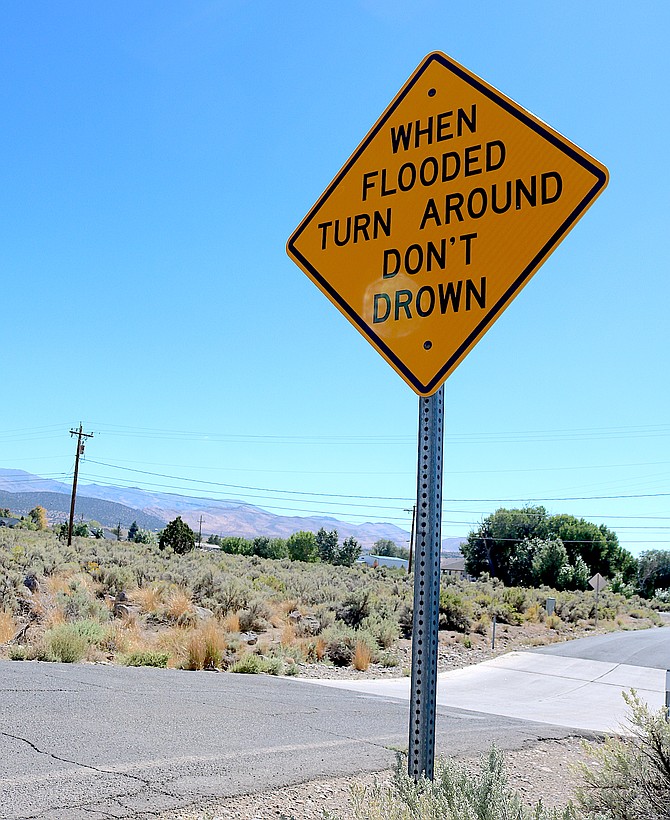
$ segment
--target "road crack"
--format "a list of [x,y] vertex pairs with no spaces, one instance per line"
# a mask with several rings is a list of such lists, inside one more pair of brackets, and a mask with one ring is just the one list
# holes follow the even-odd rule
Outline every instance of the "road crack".
[[[41,749],[29,739],[6,732],[0,730],[0,736],[6,737],[25,744],[31,748],[35,753],[48,757],[56,761],[101,774],[126,778],[141,784],[144,788],[153,793],[178,800],[182,799],[183,795],[177,794],[160,787],[147,779],[131,773],[98,767],[75,760],[60,756],[54,753]],[[93,811],[96,804],[111,799],[124,809],[128,808],[115,796],[98,798],[96,802],[77,805],[70,807],[88,811]],[[43,817],[45,813],[30,816],[36,818]],[[101,814],[111,816],[100,809]],[[128,795],[121,795],[122,800]],[[148,810],[149,813],[154,813]]]

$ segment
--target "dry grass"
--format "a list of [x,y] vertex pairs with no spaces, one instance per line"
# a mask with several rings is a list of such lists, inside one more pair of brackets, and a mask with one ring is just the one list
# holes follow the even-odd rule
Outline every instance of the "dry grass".
[[166,615],[171,619],[181,624],[188,623],[194,616],[192,599],[190,594],[182,588],[174,588],[168,595],[166,601]]
[[188,647],[189,631],[181,627],[171,627],[159,633],[156,643],[156,647],[159,651],[163,651],[168,653],[170,657],[168,664],[171,667],[180,667],[185,665],[188,655]]
[[221,628],[228,633],[236,633],[240,632],[240,623],[239,614],[236,612],[230,612],[221,620]]
[[366,643],[362,641],[357,641],[356,644],[352,664],[355,669],[359,671],[366,671],[369,667],[371,659],[371,654],[370,649]]
[[326,654],[327,645],[326,641],[322,638],[318,637],[315,643],[315,655],[319,661],[323,660]]
[[56,596],[59,592],[66,593],[70,590],[70,584],[75,578],[74,573],[59,573],[46,577],[43,582],[43,587],[49,596]]
[[222,630],[220,622],[210,619],[200,627],[187,632],[185,656],[183,664],[187,669],[196,670],[217,668],[221,666],[223,655],[227,647],[226,633]]
[[285,648],[291,646],[295,643],[296,639],[296,635],[294,627],[290,624],[286,624],[283,629],[280,638],[280,642],[281,646]]
[[16,633],[17,627],[15,620],[11,613],[5,612],[0,612],[0,644],[6,643],[12,639]]
[[155,613],[159,611],[163,604],[163,590],[156,586],[138,588],[131,593],[130,597],[133,602],[140,607],[141,611],[148,614]]

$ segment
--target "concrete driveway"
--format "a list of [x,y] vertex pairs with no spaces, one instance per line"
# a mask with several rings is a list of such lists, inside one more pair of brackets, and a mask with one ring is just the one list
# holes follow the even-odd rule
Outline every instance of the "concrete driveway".
[[[622,663],[615,660],[592,660],[588,658],[568,656],[576,650],[568,643],[551,646],[551,653],[529,652],[511,652],[484,663],[438,675],[437,705],[591,731],[606,732],[624,732],[627,708],[621,693],[634,688],[654,711],[664,705],[666,669]],[[338,687],[382,697],[409,700],[410,682],[408,678],[387,680],[318,681],[318,685]],[[590,638],[580,642],[579,653],[589,655],[588,641],[593,640],[602,654],[602,641]],[[661,637],[667,650],[670,645],[670,630],[653,630],[653,637]],[[634,643],[636,634],[640,645],[650,640],[646,633],[628,633]],[[610,654],[617,654],[616,641],[609,641]]]

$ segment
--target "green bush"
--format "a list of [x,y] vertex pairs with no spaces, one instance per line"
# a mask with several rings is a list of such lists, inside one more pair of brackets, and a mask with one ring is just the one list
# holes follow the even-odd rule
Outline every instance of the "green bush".
[[670,803],[670,724],[666,721],[667,711],[664,707],[653,714],[634,692],[623,696],[630,709],[629,721],[632,731],[632,736],[620,738],[609,738],[602,747],[596,747],[589,751],[596,764],[592,767],[585,763],[581,768],[585,785],[577,791],[577,796],[580,806],[588,812],[588,817],[605,818],[609,820],[667,820]]
[[28,655],[28,650],[26,646],[20,645],[14,645],[9,647],[8,654],[9,659],[15,661],[22,661],[27,659]]
[[265,673],[272,675],[279,675],[283,673],[284,665],[280,658],[266,658],[249,652],[229,667],[228,671],[232,673],[253,674]]
[[146,666],[151,667],[166,668],[169,660],[169,652],[136,651],[122,657],[121,661],[125,666],[134,667]]
[[45,642],[51,654],[56,661],[64,663],[75,663],[81,661],[85,655],[90,643],[77,629],[75,624],[62,624],[54,627],[45,634]]
[[519,793],[508,787],[502,754],[494,748],[481,759],[479,772],[474,773],[462,764],[449,760],[438,763],[434,781],[421,780],[417,783],[406,774],[403,758],[399,757],[394,779],[390,785],[384,787],[378,783],[366,788],[353,787],[353,817],[357,820],[577,820],[571,805],[561,811],[544,808],[541,803],[532,808],[525,807]]
[[465,601],[458,595],[446,590],[440,591],[439,610],[439,628],[464,632],[468,630],[471,623],[472,607],[469,601]]

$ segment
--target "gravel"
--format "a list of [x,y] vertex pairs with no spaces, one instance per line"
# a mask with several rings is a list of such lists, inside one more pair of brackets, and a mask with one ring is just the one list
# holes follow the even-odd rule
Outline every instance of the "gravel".
[[[324,810],[341,820],[352,820],[352,810],[350,799],[351,786],[355,783],[362,786],[371,785],[374,781],[387,782],[392,778],[390,770],[374,774],[366,774],[355,777],[323,779],[270,791],[222,800],[182,812],[159,815],[159,820],[249,820],[323,820]],[[590,761],[586,749],[601,741],[595,737],[585,740],[579,736],[560,739],[538,741],[505,755],[510,786],[520,791],[525,804],[534,805],[541,799],[545,806],[562,807],[572,798],[580,780],[575,764]],[[463,762],[476,764],[477,758],[462,757]]]

